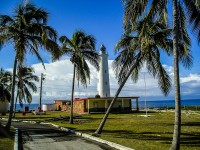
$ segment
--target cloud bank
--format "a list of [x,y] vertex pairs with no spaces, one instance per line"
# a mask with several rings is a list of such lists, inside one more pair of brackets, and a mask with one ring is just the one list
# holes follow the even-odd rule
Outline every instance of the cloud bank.
[[[35,64],[31,66],[35,68],[35,74],[39,76],[43,73],[45,74],[45,79],[43,83],[43,88],[42,97],[43,103],[47,103],[52,102],[57,99],[70,99],[71,95],[71,91],[73,71],[73,66],[69,59],[62,60],[51,63],[45,63],[45,71],[41,64]],[[142,69],[140,76],[137,83],[134,83],[130,78],[128,80],[119,96],[139,96],[141,100],[144,100],[145,94],[145,81],[146,83],[146,96],[147,100],[154,100],[173,99],[174,97],[173,88],[167,97],[164,97],[158,85],[157,80],[147,73],[146,69]],[[191,74],[180,78],[181,86],[181,94],[183,99],[192,98],[199,98],[200,96],[197,89],[200,89],[200,74]],[[90,82],[85,89],[82,85],[78,85],[76,81],[75,88],[75,97],[94,97],[97,93],[98,77],[98,73],[95,68],[90,65],[91,71],[91,76]],[[119,86],[116,79],[115,80],[115,75],[112,69],[112,60],[108,60],[109,68],[109,72],[110,84],[111,96],[114,96]],[[39,103],[39,97],[40,85],[41,84],[37,83],[38,91],[37,93],[33,93],[33,103]],[[169,74],[173,82],[173,67],[165,65],[163,65]]]

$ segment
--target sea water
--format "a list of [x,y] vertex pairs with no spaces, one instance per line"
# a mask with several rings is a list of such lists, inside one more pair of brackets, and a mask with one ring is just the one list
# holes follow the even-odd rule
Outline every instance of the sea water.
[[[146,101],[146,106],[145,105],[145,101],[142,100],[141,102],[139,99],[139,108],[145,108],[147,106],[147,108],[165,108],[174,107],[175,105],[175,101],[173,100],[160,100],[150,101]],[[187,99],[189,100],[181,100],[181,106],[200,106],[200,99],[190,99],[192,100]],[[132,102],[132,107],[135,108],[136,104],[134,100]]]

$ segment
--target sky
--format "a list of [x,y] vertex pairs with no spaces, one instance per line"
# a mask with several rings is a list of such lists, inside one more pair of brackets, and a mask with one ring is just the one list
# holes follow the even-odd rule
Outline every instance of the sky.
[[[116,56],[114,49],[115,45],[122,35],[123,31],[123,6],[120,0],[46,0],[31,0],[38,7],[43,8],[49,12],[49,17],[48,24],[57,30],[59,36],[65,35],[70,38],[76,30],[80,29],[88,34],[92,34],[96,39],[96,48],[98,52],[101,44],[104,44],[107,50],[109,61],[108,60],[109,66],[111,94],[113,97],[118,87],[117,81],[112,69],[112,62]],[[44,103],[51,102],[56,99],[70,99],[71,94],[72,70],[72,65],[68,58],[64,57],[60,60],[52,63],[50,54],[44,51],[40,50],[40,53],[45,63],[46,71],[35,56],[27,55],[24,64],[35,68],[35,74],[39,76],[42,72],[46,75],[44,80],[42,97]],[[189,71],[180,66],[181,95],[182,99],[200,99],[200,48],[195,38],[191,33],[191,30],[189,30],[192,43],[192,54],[194,58],[193,62],[193,66]],[[144,67],[140,73],[140,77],[137,83],[133,83],[130,79],[127,82],[120,95],[121,96],[139,96],[141,100],[145,100],[145,95],[147,100],[170,100],[174,98],[173,88],[167,97],[163,96],[157,84],[157,80],[150,76]],[[75,97],[94,97],[97,93],[97,72],[91,65],[91,77],[90,84],[85,88],[81,86],[75,86]],[[0,67],[6,70],[12,70],[14,59],[13,43],[8,43],[0,50]],[[17,4],[23,2],[20,0],[14,0],[10,1],[6,0],[1,0],[0,10],[0,14],[12,15]],[[173,81],[173,58],[169,57],[162,53],[161,56],[161,61]],[[33,103],[38,103],[39,99],[39,83],[36,83],[38,88],[38,92],[33,94]],[[145,81],[146,82],[146,89],[145,87]],[[145,88],[147,93],[145,94]]]

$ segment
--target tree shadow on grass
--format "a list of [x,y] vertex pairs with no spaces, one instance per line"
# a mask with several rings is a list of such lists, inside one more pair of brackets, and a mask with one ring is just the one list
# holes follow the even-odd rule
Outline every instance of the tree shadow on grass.
[[[148,141],[158,141],[161,143],[167,144],[171,144],[172,138],[173,133],[171,132],[163,132],[165,133],[159,132],[140,132],[136,133],[132,131],[122,130],[111,130],[113,131],[107,130],[103,130],[102,134],[107,134],[108,136],[110,135],[115,138],[130,139],[134,139]],[[192,147],[200,147],[200,132],[195,132],[197,133],[182,133],[181,136],[181,144],[184,145]],[[92,129],[89,130],[78,130],[81,132],[93,133],[96,131]]]
[[198,133],[183,133],[181,137],[181,144],[186,145],[195,146],[199,146],[200,148],[200,132],[196,132]]
[[200,128],[200,122],[185,122],[180,125],[184,126],[199,126]]

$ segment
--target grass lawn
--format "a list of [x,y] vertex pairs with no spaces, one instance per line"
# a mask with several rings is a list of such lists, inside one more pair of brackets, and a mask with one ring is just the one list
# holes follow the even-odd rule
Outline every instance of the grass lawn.
[[[174,112],[157,112],[155,113],[149,113],[150,117],[146,117],[142,116],[141,117],[142,113],[123,114],[113,114],[109,115],[109,118],[106,123],[102,134],[100,138],[120,144],[138,150],[168,150],[170,147],[173,132]],[[200,112],[193,114],[188,112],[182,114],[182,124],[181,147],[182,150],[200,150]],[[75,120],[75,124],[71,125],[66,121],[53,121],[53,123],[79,131],[87,133],[93,133],[97,128],[104,114],[92,114],[90,115],[86,115],[79,117]]]
[[[34,121],[40,121],[52,119],[56,117],[65,116],[69,116],[69,113],[68,112],[54,111],[51,112],[51,111],[47,112],[46,111],[46,115],[34,115],[30,112],[25,114],[26,115],[22,115],[22,113],[16,113],[15,119],[14,117],[13,119],[21,120]],[[6,116],[0,116],[0,117],[4,118],[8,118],[8,114],[4,115]]]
[[11,129],[11,131],[10,135],[6,133],[5,132],[0,123],[0,150],[13,150],[14,148],[14,138],[15,130],[13,129]]
[[[117,114],[110,114],[100,138],[120,144],[138,150],[168,150],[170,147],[173,131],[174,116],[174,112],[154,112],[147,114],[151,117],[143,117],[144,113]],[[200,150],[200,111],[192,111],[188,110],[182,112],[182,124],[181,147],[182,150]],[[88,115],[76,116],[73,125],[69,124],[66,120],[51,121],[51,122],[61,126],[66,127],[80,131],[86,133],[92,134],[97,128],[100,122],[103,117],[103,114],[92,114]],[[54,117],[66,116],[70,113],[62,112],[47,112],[47,115],[39,116],[38,115],[26,114],[26,116],[22,116],[21,114],[17,114],[16,119],[33,120],[37,121],[38,120],[50,119]]]

